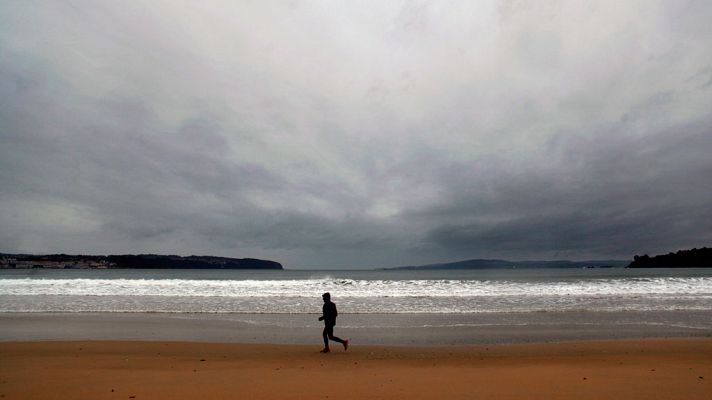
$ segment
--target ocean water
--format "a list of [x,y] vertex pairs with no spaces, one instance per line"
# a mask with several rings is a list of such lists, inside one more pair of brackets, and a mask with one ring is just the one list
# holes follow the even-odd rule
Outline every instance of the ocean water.
[[321,309],[321,293],[330,291],[342,314],[459,314],[575,312],[675,311],[704,312],[712,311],[712,269],[662,269],[636,270],[615,268],[611,269],[548,269],[417,271],[401,270],[379,271],[294,270],[276,271],[198,270],[0,270],[0,313],[53,313],[118,312],[281,314],[319,314]]

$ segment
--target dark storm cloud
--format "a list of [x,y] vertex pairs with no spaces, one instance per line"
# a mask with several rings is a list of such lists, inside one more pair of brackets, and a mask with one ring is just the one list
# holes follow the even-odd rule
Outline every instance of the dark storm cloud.
[[476,249],[502,255],[516,253],[536,256],[555,249],[562,255],[595,255],[608,254],[623,257],[634,247],[639,252],[653,252],[662,247],[674,247],[705,244],[712,240],[712,235],[706,223],[712,216],[710,187],[707,183],[712,173],[712,163],[706,153],[712,146],[712,119],[708,118],[694,124],[687,124],[649,136],[643,141],[625,135],[621,127],[613,138],[598,142],[599,135],[583,136],[575,140],[557,139],[546,150],[550,156],[543,171],[531,170],[526,174],[507,175],[507,166],[497,167],[483,180],[469,176],[443,173],[442,179],[453,179],[445,185],[451,188],[472,188],[469,192],[459,189],[447,196],[452,201],[412,218],[424,218],[435,226],[426,234],[426,243],[463,254]]
[[389,2],[368,7],[300,2],[285,4],[214,2],[202,6],[191,2],[9,2],[0,6],[0,252],[176,253],[273,258],[292,266],[336,267],[414,264],[472,257],[533,258],[623,257],[711,244],[712,234],[705,221],[712,220],[712,157],[712,53],[709,2],[476,2]]

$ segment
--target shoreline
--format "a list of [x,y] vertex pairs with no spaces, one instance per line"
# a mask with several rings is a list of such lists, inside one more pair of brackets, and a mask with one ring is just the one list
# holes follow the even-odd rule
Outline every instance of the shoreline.
[[304,399],[321,398],[358,399],[364,398],[455,399],[479,398],[490,399],[504,398],[595,399],[606,398],[649,399],[654,398],[707,399],[712,388],[712,338],[586,341],[565,343],[485,345],[437,347],[353,345],[348,352],[334,346],[332,354],[318,354],[319,346],[152,341],[29,341],[0,343],[0,394],[5,399],[196,399],[250,398],[261,399]]

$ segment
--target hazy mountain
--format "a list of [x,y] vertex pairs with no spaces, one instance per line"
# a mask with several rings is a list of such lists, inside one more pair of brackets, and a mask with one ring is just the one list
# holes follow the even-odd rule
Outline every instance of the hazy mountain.
[[386,269],[421,269],[425,270],[442,269],[486,269],[507,268],[511,269],[520,268],[571,268],[604,267],[625,267],[630,262],[625,260],[586,260],[582,261],[560,260],[543,260],[521,261],[512,261],[496,259],[471,259],[461,261],[446,263],[429,264],[416,266],[403,266]]

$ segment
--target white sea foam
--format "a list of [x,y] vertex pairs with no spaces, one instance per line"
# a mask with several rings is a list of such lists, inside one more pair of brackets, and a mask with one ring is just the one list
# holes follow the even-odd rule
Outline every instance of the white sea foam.
[[542,296],[547,295],[588,297],[618,295],[703,295],[712,296],[712,277],[653,278],[595,279],[568,281],[524,282],[501,280],[494,281],[478,280],[362,280],[331,278],[288,280],[208,280],[160,279],[0,279],[0,295],[144,296],[237,297],[315,297],[326,291],[335,291],[342,297],[434,297],[511,296]]
[[351,313],[477,313],[500,312],[662,310],[712,310],[712,277],[641,277],[552,280],[547,281],[424,279],[419,280],[349,279],[322,276],[306,279],[279,280],[141,279],[52,279],[18,278],[0,279],[0,312],[140,312],[201,313],[314,313],[320,309],[320,294],[328,290],[336,295],[341,309]]

